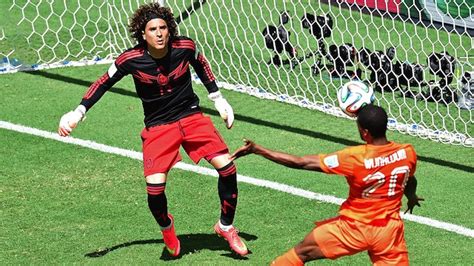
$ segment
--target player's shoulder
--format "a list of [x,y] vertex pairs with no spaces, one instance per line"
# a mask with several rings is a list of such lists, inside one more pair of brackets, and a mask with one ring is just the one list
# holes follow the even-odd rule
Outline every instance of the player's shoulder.
[[367,154],[367,149],[366,145],[356,145],[354,146],[348,146],[331,154],[327,154],[329,155],[333,155],[337,157],[341,160],[351,160],[353,159],[358,160],[361,158],[365,157],[366,152]]
[[185,36],[175,36],[177,37],[173,37],[172,42],[171,41],[172,48],[185,49],[189,49],[194,51],[196,48],[195,41],[189,37]]
[[359,145],[357,145],[345,147],[345,148],[341,150],[341,152],[347,154],[351,154],[355,155],[362,154],[366,153],[367,149],[367,145],[363,144]]
[[410,154],[416,158],[416,153],[415,149],[412,144],[406,143],[397,143],[400,147],[404,149],[406,152]]
[[413,151],[415,150],[412,144],[406,143],[400,143],[393,141],[391,141],[390,144],[391,148],[394,149],[403,149]]
[[118,65],[120,65],[126,62],[135,58],[143,56],[143,55],[145,51],[144,47],[140,45],[138,45],[128,49],[123,52],[116,58],[115,63]]

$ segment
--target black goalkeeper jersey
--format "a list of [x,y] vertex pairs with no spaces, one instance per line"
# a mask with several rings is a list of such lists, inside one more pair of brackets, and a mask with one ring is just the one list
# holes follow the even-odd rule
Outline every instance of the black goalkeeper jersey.
[[153,58],[144,47],[139,46],[129,49],[118,56],[107,72],[89,87],[81,102],[88,110],[102,97],[105,92],[126,75],[132,74],[137,94],[141,99],[144,111],[144,122],[146,127],[177,121],[181,118],[201,111],[199,105],[199,99],[192,89],[192,83],[189,65],[192,65],[196,73],[206,87],[209,93],[218,91],[214,76],[207,61],[203,55],[197,51],[194,40],[186,37],[181,36],[170,39],[168,54],[164,58],[158,59]]

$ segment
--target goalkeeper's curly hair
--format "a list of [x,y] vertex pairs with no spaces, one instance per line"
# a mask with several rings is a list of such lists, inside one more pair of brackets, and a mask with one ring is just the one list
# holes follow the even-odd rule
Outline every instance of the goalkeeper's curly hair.
[[148,4],[145,4],[141,6],[135,11],[130,20],[128,27],[129,32],[130,32],[132,37],[141,45],[147,45],[143,37],[143,33],[145,29],[147,22],[154,18],[159,18],[164,20],[167,24],[170,35],[170,38],[177,36],[177,24],[174,18],[174,16],[170,8],[166,7],[162,7],[157,3],[152,3]]

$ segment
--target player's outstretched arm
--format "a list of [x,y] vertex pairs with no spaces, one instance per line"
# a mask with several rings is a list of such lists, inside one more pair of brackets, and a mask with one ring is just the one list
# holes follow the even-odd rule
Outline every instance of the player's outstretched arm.
[[208,98],[214,102],[216,110],[218,111],[221,117],[224,121],[226,124],[226,126],[229,130],[232,126],[234,121],[234,113],[232,108],[225,98],[222,95],[220,91],[209,93]]
[[408,200],[407,203],[407,208],[405,212],[403,213],[405,213],[409,212],[411,215],[415,206],[421,207],[420,202],[420,201],[424,201],[424,199],[417,196],[416,192],[417,186],[417,181],[415,177],[416,176],[413,176],[409,178],[405,187],[404,193]]
[[244,139],[244,145],[236,150],[229,159],[234,160],[240,157],[245,156],[249,154],[256,154],[274,162],[291,168],[302,169],[317,171],[321,171],[319,156],[318,155],[314,155],[298,156],[285,153],[268,149],[248,139]]
[[76,109],[67,113],[62,116],[59,123],[58,132],[59,135],[64,137],[70,135],[70,134],[80,121],[84,120],[86,111],[86,107],[82,105],[79,105]]

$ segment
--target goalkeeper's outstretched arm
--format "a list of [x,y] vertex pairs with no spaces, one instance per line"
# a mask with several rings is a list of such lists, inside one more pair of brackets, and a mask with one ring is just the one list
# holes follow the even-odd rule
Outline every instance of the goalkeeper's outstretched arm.
[[73,129],[77,126],[79,122],[84,120],[86,112],[117,82],[124,77],[124,70],[120,71],[117,67],[115,61],[109,68],[107,72],[92,84],[82,99],[80,104],[75,110],[68,112],[61,117],[58,128],[58,134],[64,137],[70,135]]
[[299,156],[271,150],[259,145],[248,139],[244,139],[244,145],[238,149],[231,155],[230,159],[234,160],[240,157],[245,156],[249,154],[256,154],[261,156],[276,163],[292,168],[310,170],[322,172],[320,164],[320,160],[318,155],[311,155]]

